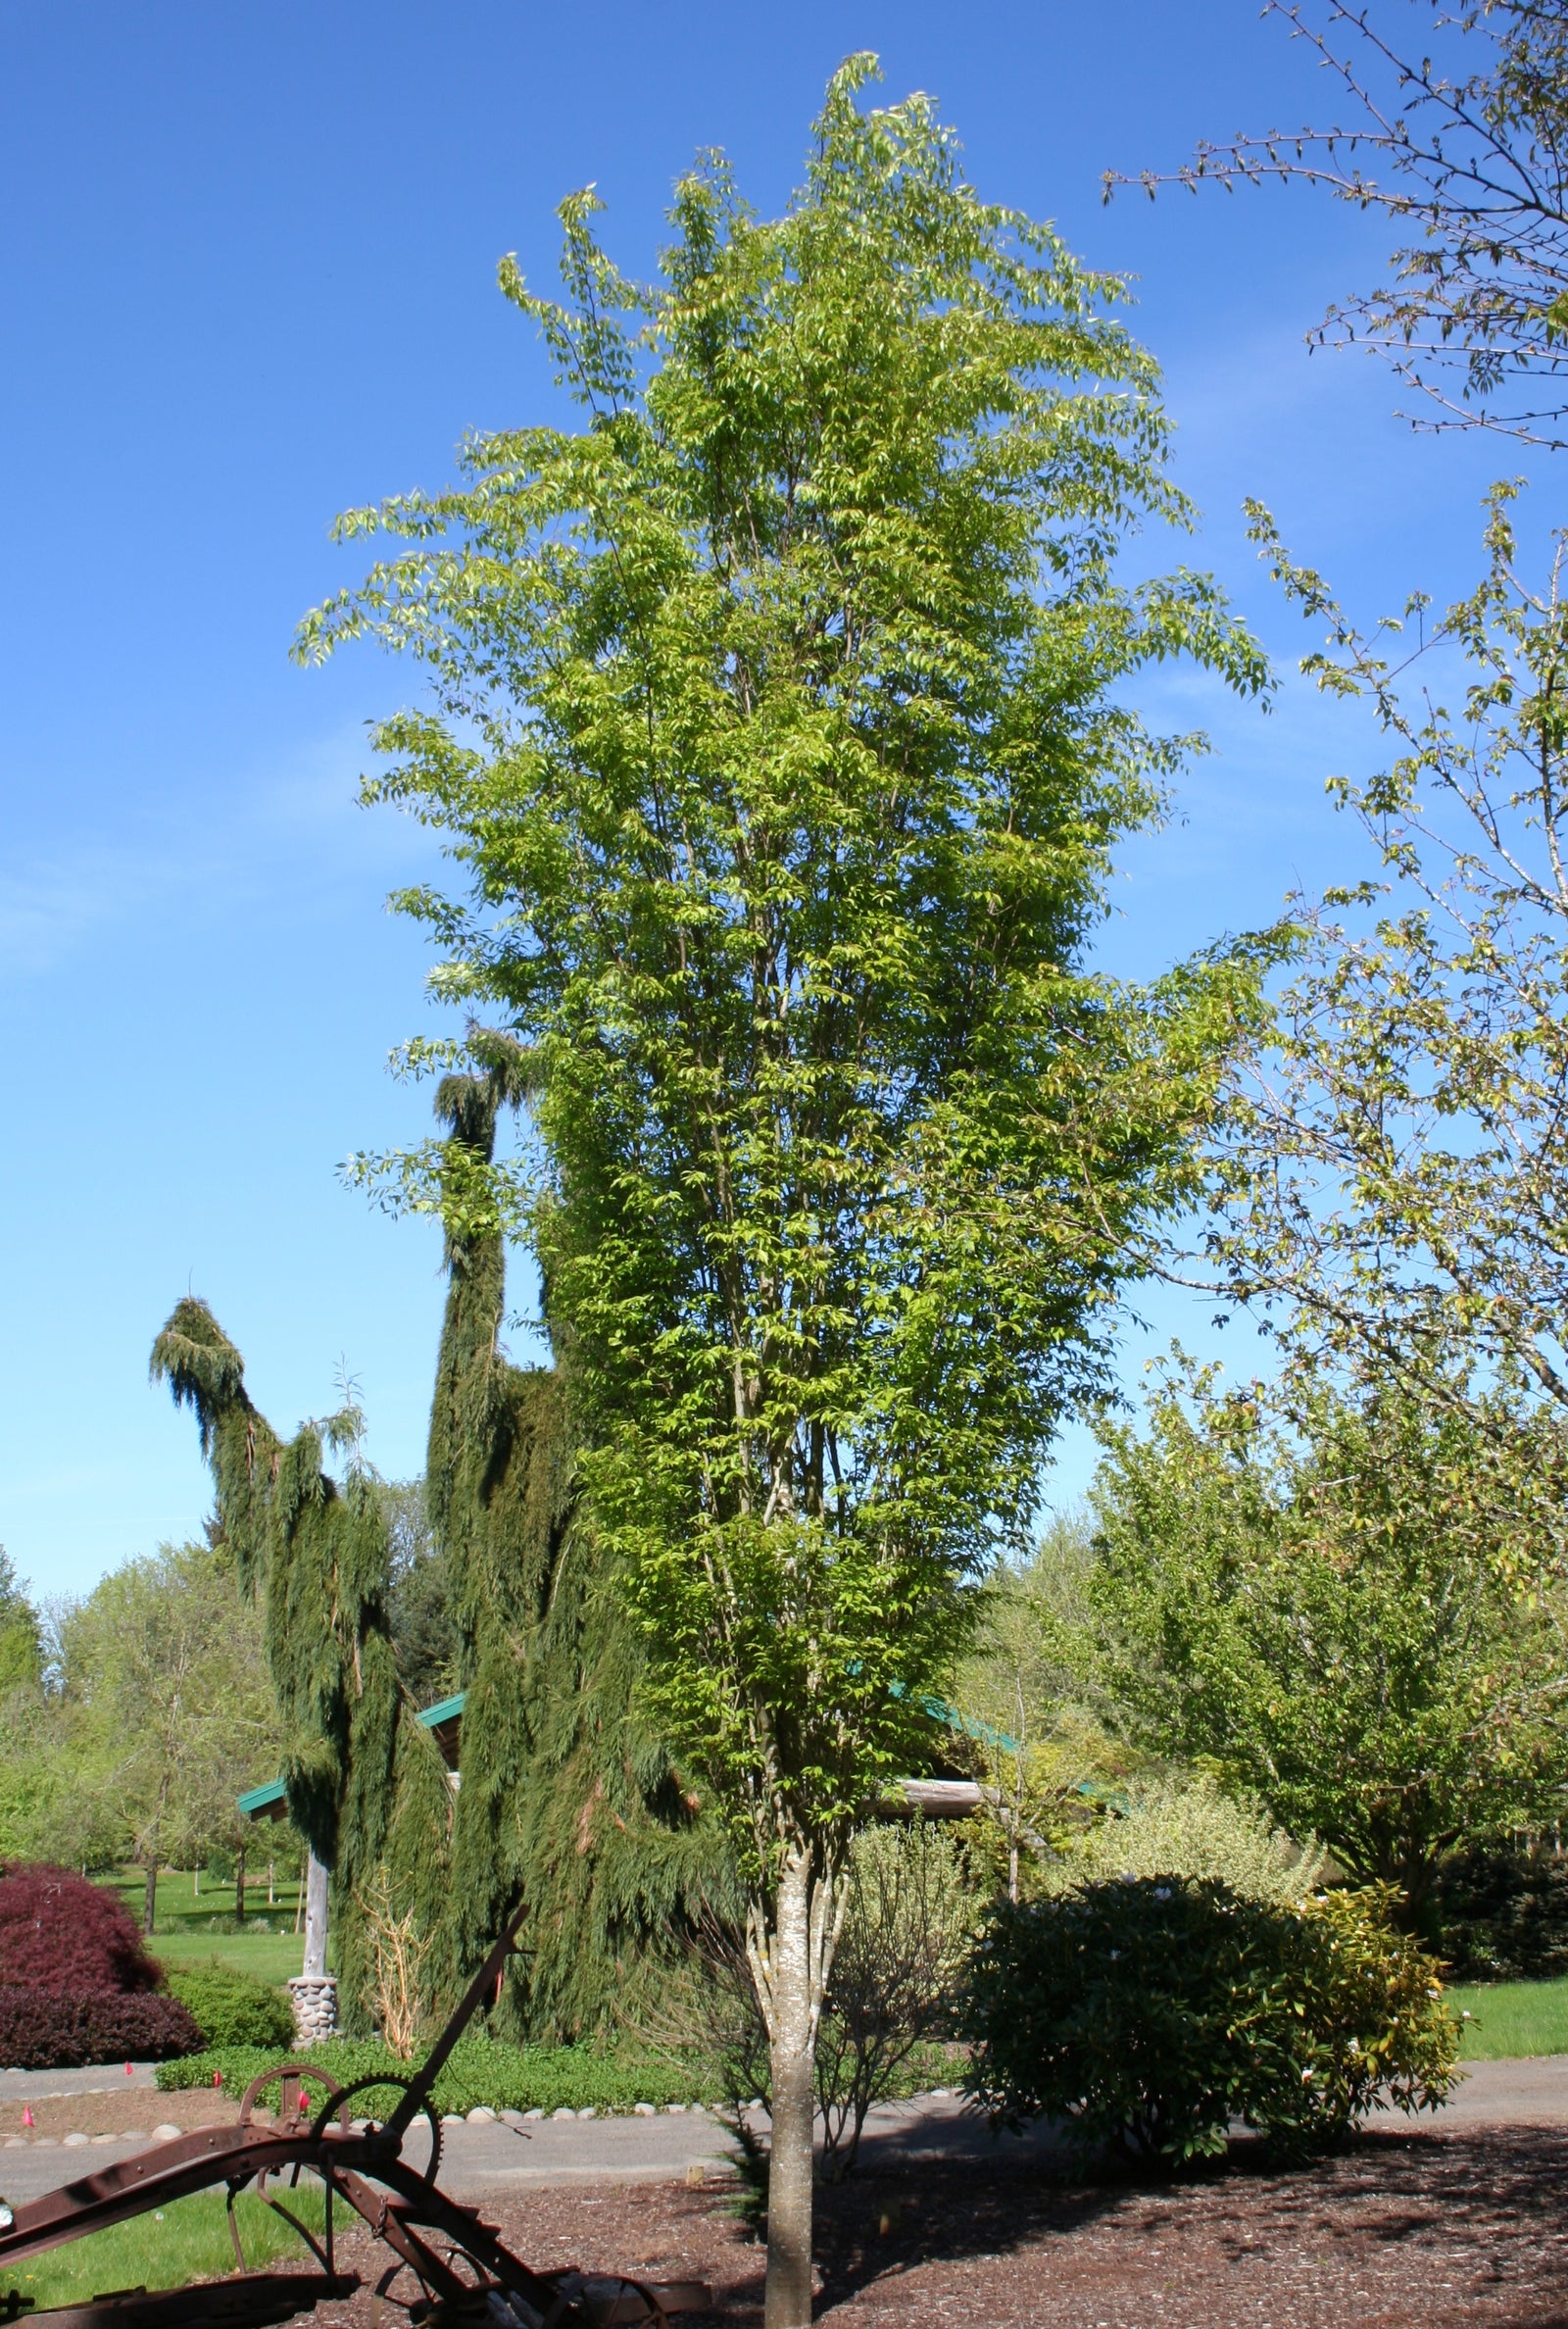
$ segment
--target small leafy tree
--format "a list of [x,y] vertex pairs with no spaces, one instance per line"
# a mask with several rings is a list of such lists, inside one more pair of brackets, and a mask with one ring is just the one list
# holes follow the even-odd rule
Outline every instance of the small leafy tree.
[[849,1852],[846,1910],[828,2007],[818,2042],[816,2079],[823,2125],[823,2174],[838,2181],[853,2169],[869,2107],[894,2092],[900,2071],[920,2045],[954,2037],[958,1978],[981,1909],[958,1845],[951,1834],[918,1818],[910,1824],[887,1823],[863,1829]]
[[0,1867],[0,1985],[60,1991],[82,1997],[110,1994],[137,1995],[152,1992],[159,1984],[162,1969],[145,1952],[140,1934],[116,1894],[70,1869],[44,1864],[13,1863]]
[[206,1546],[185,1545],[122,1565],[62,1618],[63,1687],[55,1717],[60,1729],[62,1812],[68,1829],[84,1814],[146,1871],[144,1929],[154,1929],[159,1866],[193,1858],[234,1830],[236,1793],[275,1770],[282,1737],[264,1655],[260,1622],[253,1611],[236,1609],[231,1563]]
[[437,1152],[403,1163],[403,1194],[448,1220],[520,1219],[542,1259],[553,1326],[568,1343],[593,1519],[648,1637],[650,1701],[727,1812],[746,1868],[751,1964],[772,2047],[767,2329],[809,2319],[813,2054],[843,1911],[847,1838],[919,1732],[920,1701],[962,1643],[969,1579],[1025,1524],[1044,1448],[1065,1404],[1101,1382],[1108,1306],[1150,1221],[1186,1190],[1188,1144],[1254,981],[1250,962],[1205,959],[1148,993],[1122,991],[1084,964],[1115,837],[1155,816],[1182,744],[1148,737],[1125,698],[1147,662],[1186,652],[1249,692],[1265,683],[1261,660],[1203,579],[1182,573],[1127,591],[1111,570],[1119,537],[1144,516],[1186,516],[1166,478],[1153,369],[1106,312],[1120,286],[1083,272],[1046,227],[975,197],[926,101],[861,113],[862,58],[830,85],[805,188],[778,221],[759,222],[713,158],[680,182],[660,283],[627,282],[594,240],[591,194],[564,204],[566,305],[529,292],[509,261],[503,287],[543,331],[585,424],[514,430],[470,445],[459,488],[346,519],[349,537],[379,529],[413,544],[304,624],[306,657],[367,632],[423,658],[436,700],[378,730],[391,766],[367,788],[435,824],[472,879],[471,898],[409,897],[446,951],[439,991],[494,1010],[527,1053],[533,1148],[517,1172],[477,1169],[455,1188]]
[[1490,1500],[1476,1493],[1479,1437],[1462,1414],[1435,1412],[1388,1389],[1356,1402],[1316,1386],[1291,1415],[1270,1414],[1257,1391],[1228,1400],[1201,1374],[1154,1394],[1146,1437],[1115,1425],[1094,1493],[1100,1560],[1091,1585],[1102,1651],[1118,1690],[1161,1751],[1208,1761],[1301,1839],[1316,1833],[1353,1878],[1396,1886],[1405,1919],[1423,1923],[1439,1863],[1456,1844],[1529,1819],[1558,1804],[1568,1768],[1560,1640],[1550,1602],[1528,1605],[1514,1592]]

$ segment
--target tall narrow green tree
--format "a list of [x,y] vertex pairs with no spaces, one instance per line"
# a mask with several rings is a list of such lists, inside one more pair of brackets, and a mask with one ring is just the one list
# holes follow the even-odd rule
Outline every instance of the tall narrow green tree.
[[447,1572],[458,1637],[458,1678],[467,1692],[452,1866],[451,1945],[455,1977],[471,1972],[518,1897],[528,1905],[523,2009],[531,2036],[574,2037],[594,2029],[660,1957],[697,1901],[725,1908],[732,1886],[721,1835],[649,1722],[639,1693],[643,1651],[577,1492],[577,1447],[567,1381],[558,1367],[516,1368],[502,1354],[507,1264],[501,1227],[492,1215],[473,1220],[465,1202],[492,1162],[498,1108],[521,1095],[521,1063],[514,1046],[489,1041],[482,1072],[444,1079],[436,1106],[449,1130],[442,1165],[450,1201],[448,1291],[431,1414],[425,1494],[430,1524]]
[[[518,1212],[545,1266],[553,1321],[569,1344],[593,1521],[648,1636],[652,1704],[726,1808],[748,1877],[751,1960],[773,2054],[767,2329],[810,2316],[812,2056],[842,1907],[846,1841],[868,1800],[906,1762],[920,1691],[945,1674],[965,1627],[966,1583],[1027,1521],[1042,1453],[1065,1405],[1101,1382],[1112,1301],[1150,1220],[1187,1191],[1186,1146],[1253,981],[1245,964],[1205,960],[1148,992],[1120,989],[1086,964],[1115,838],[1154,817],[1182,745],[1147,735],[1126,698],[1144,665],[1188,652],[1245,691],[1264,683],[1260,658],[1201,577],[1118,584],[1117,546],[1143,518],[1186,515],[1166,477],[1154,368],[1107,314],[1120,286],[1080,270],[1050,229],[976,197],[927,101],[862,113],[863,58],[831,84],[804,189],[779,220],[758,221],[712,158],[680,183],[660,282],[629,283],[595,242],[591,193],[564,204],[566,304],[538,298],[507,264],[503,288],[542,329],[585,420],[473,442],[458,488],[350,517],[342,530],[412,536],[412,546],[304,624],[303,656],[368,632],[423,658],[436,700],[379,729],[391,767],[368,787],[443,830],[472,883],[468,901],[411,896],[446,950],[440,992],[484,1001],[527,1047],[536,1147],[522,1175],[473,1174],[462,1201],[475,1222]],[[406,1164],[411,1201],[454,1214],[437,1150]]]

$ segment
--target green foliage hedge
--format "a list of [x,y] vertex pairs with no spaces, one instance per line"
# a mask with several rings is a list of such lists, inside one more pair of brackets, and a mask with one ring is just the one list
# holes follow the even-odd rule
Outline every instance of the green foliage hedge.
[[1065,1897],[997,1907],[969,1964],[964,2020],[974,2053],[964,2084],[995,2121],[1014,2127],[1043,2114],[1059,2118],[1085,2150],[1111,2142],[1175,2162],[1224,2151],[1230,2122],[1246,2121],[1286,2156],[1325,2150],[1380,2100],[1408,2110],[1437,2106],[1452,2082],[1459,2039],[1432,1958],[1387,1924],[1387,1891],[1322,1895],[1300,1910],[1240,1898],[1215,1879],[1150,1878],[1092,1883]]
[[[721,2090],[714,2076],[658,2056],[598,2053],[586,2048],[521,2048],[471,2035],[459,2043],[437,2081],[433,2097],[439,2112],[464,2112],[479,2105],[494,2108],[594,2108],[608,2113],[628,2112],[638,2101],[658,2105],[716,2100]],[[157,2079],[163,2091],[212,2086],[216,2070],[225,2090],[235,2095],[287,2052],[278,2048],[221,2047],[158,2065]],[[343,2086],[373,2075],[407,2076],[411,2068],[375,2042],[340,2041],[308,2050],[296,2058],[315,2064]],[[275,2091],[264,2098],[275,2104]]]
[[216,1960],[169,1971],[167,1981],[169,1992],[185,2006],[200,2030],[205,2049],[257,2048],[274,2055],[290,2046],[294,2032],[293,2012],[286,1993]]

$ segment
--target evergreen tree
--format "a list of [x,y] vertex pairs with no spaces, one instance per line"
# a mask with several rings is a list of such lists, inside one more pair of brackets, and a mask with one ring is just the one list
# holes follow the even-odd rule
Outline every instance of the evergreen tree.
[[[400,1687],[386,1614],[390,1560],[386,1511],[359,1447],[359,1417],[352,1409],[283,1441],[253,1404],[244,1386],[243,1362],[205,1303],[189,1296],[178,1304],[153,1348],[152,1373],[195,1412],[215,1482],[218,1520],[242,1592],[262,1598],[268,1658],[284,1730],[283,1773],[291,1816],[317,1856],[336,1875],[337,1959],[350,2020],[361,2014],[371,1979],[363,1899],[393,1863],[423,1934],[434,1934],[444,1909],[449,1789],[435,1743],[417,1724]],[[323,1468],[324,1442],[348,1454],[342,1485]]]
[[567,1378],[561,1366],[522,1369],[508,1363],[500,1345],[505,1300],[505,1240],[493,1212],[471,1217],[461,1197],[492,1161],[498,1108],[521,1096],[523,1058],[514,1047],[481,1038],[487,1071],[444,1079],[436,1110],[450,1129],[444,1153],[449,1288],[431,1412],[425,1506],[448,1584],[458,1642],[458,1678],[467,1691],[452,1874],[454,1976],[470,1971],[518,1896],[528,1902],[526,2020],[531,2035],[571,2037],[593,2028],[680,1922],[684,1905],[696,1897],[723,1907],[731,1884],[717,1832],[638,1708],[641,1648],[575,1494],[573,1419]]
[[[444,1683],[466,1692],[456,1817],[434,1742],[412,1717],[429,1695],[425,1670],[398,1672],[394,1536],[411,1534],[410,1499],[389,1492],[361,1462],[352,1411],[282,1443],[244,1391],[242,1361],[202,1302],[182,1301],[155,1346],[153,1368],[197,1414],[241,1589],[264,1597],[269,1658],[286,1727],[285,1779],[293,1820],[335,1875],[342,1996],[351,2020],[365,2017],[375,1978],[364,1908],[368,1888],[414,1917],[431,2007],[469,1977],[519,1897],[529,1905],[524,1994],[510,2008],[534,2036],[572,2037],[592,2029],[678,1928],[689,1898],[724,1907],[730,1880],[719,1835],[637,1709],[640,1650],[572,1492],[575,1455],[568,1391],[560,1367],[513,1367],[501,1350],[506,1275],[503,1230],[491,1214],[470,1222],[460,1193],[491,1161],[499,1107],[521,1096],[521,1054],[496,1043],[486,1072],[447,1078],[438,1093],[449,1193],[448,1295],[438,1358],[421,1514],[429,1548],[402,1563],[440,1568],[451,1661]],[[323,1439],[349,1449],[342,1486],[322,1467]]]

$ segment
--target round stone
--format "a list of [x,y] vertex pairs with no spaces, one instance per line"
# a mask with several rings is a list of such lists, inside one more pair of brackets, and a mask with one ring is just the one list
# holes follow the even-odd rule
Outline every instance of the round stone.
[[497,2113],[488,2106],[478,2106],[470,2108],[466,2114],[467,2124],[484,2124],[495,2123]]
[[65,2147],[78,2147],[87,2145],[90,2139],[85,2133],[78,2131],[71,2131],[63,2139]]
[[522,2113],[523,2121],[528,2122],[542,2121],[545,2116],[544,2110],[540,2107],[535,2106],[528,2109]]
[[572,2120],[578,2115],[570,2106],[559,2106],[550,2114],[556,2121]]
[[633,2106],[634,2115],[657,2115],[657,2106],[645,2102],[638,2102]]
[[165,2122],[153,2128],[153,2140],[163,2142],[177,2138],[183,2130],[175,2124]]

